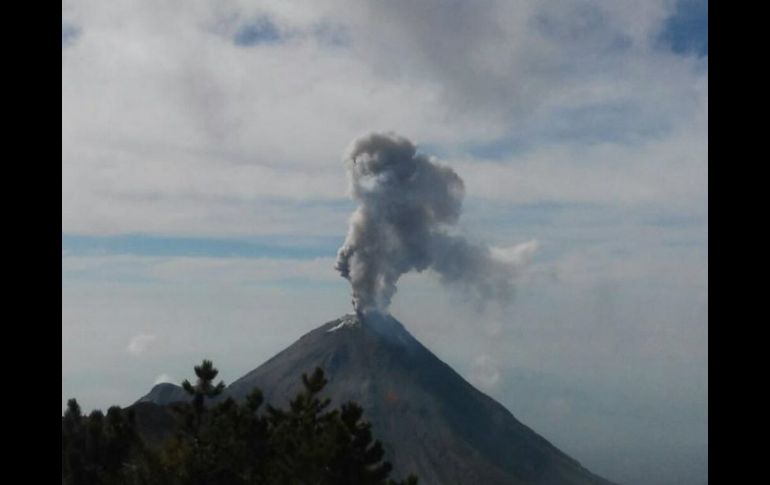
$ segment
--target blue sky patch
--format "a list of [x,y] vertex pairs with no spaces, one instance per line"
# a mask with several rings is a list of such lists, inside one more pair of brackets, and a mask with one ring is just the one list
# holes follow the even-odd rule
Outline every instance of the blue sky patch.
[[468,143],[461,148],[470,155],[477,158],[488,160],[501,160],[525,152],[531,147],[532,143],[528,143],[523,137],[514,135],[512,136],[484,143]]
[[324,22],[316,25],[312,31],[313,35],[320,44],[330,47],[340,48],[349,46],[352,42],[349,30],[344,25],[340,25]]
[[62,21],[62,48],[72,45],[79,36],[81,32],[81,29],[75,25]]
[[502,160],[525,153],[534,148],[551,145],[613,143],[632,145],[646,139],[664,134],[670,128],[669,124],[654,113],[648,114],[643,107],[622,100],[617,102],[585,105],[560,109],[551,112],[524,129],[508,136],[488,142],[463,144],[460,148],[473,157],[489,160]]
[[660,117],[648,115],[642,107],[632,103],[620,101],[611,103],[593,104],[560,110],[551,117],[551,135],[554,139],[577,141],[588,144],[610,142],[616,143],[631,144],[639,140],[665,133],[670,127]]
[[240,27],[235,34],[233,40],[236,45],[243,47],[249,47],[261,44],[270,44],[279,42],[282,38],[281,33],[273,22],[267,17],[263,16]]
[[658,40],[677,54],[695,54],[701,57],[708,55],[708,0],[679,0],[674,14],[668,19]]
[[62,234],[62,248],[68,256],[125,255],[164,257],[199,257],[244,258],[297,259],[312,259],[324,257],[335,257],[338,248],[342,242],[342,238],[317,238],[313,241],[305,240],[302,244],[292,243],[289,236],[283,241],[276,237],[255,241],[231,239],[168,237],[136,234],[108,236],[95,236]]

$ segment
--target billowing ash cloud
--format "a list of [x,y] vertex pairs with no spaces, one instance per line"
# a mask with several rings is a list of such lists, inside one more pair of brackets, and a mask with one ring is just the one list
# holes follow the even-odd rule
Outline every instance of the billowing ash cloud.
[[460,285],[469,296],[485,300],[507,301],[512,297],[515,269],[527,259],[536,248],[535,242],[507,249],[492,249],[471,242],[450,232],[461,216],[464,182],[453,170],[416,151],[415,145],[407,139],[394,134],[372,133],[353,141],[345,158],[349,174],[351,196],[360,204],[352,216],[344,245],[339,249],[336,269],[351,282],[354,308],[358,313],[373,310],[386,311],[396,290],[396,284],[400,276],[410,271],[434,270],[445,284]]

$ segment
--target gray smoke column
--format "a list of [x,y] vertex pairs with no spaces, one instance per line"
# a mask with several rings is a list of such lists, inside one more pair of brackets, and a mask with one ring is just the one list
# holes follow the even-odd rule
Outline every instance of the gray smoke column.
[[464,186],[462,179],[449,167],[440,164],[435,160],[417,152],[415,145],[407,139],[392,133],[371,133],[355,140],[348,150],[345,161],[348,170],[351,195],[359,204],[352,216],[344,245],[338,251],[336,269],[351,282],[354,310],[359,313],[375,310],[386,313],[395,291],[398,278],[410,271],[434,270],[444,284],[459,285],[469,296],[484,300],[508,301],[513,294],[513,280],[518,264],[537,248],[534,241],[521,246],[500,250],[472,243],[450,231],[461,215]]

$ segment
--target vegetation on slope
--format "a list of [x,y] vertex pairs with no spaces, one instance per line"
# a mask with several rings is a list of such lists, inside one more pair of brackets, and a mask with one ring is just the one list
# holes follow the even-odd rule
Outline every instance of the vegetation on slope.
[[319,367],[310,375],[302,374],[303,390],[283,409],[263,405],[262,392],[256,388],[241,405],[230,398],[214,406],[206,406],[207,401],[221,393],[224,383],[213,384],[218,372],[209,360],[194,368],[198,380],[194,385],[185,380],[183,387],[190,396],[190,401],[173,407],[176,416],[173,435],[157,444],[145,441],[138,430],[135,410],[110,407],[106,415],[97,410],[84,417],[76,400],[72,398],[62,419],[62,481],[68,485],[127,485],[131,484],[162,485],[417,485],[417,478],[412,476],[398,483],[390,478],[392,467],[384,458],[383,446],[372,435],[370,423],[363,421],[363,409],[353,401],[329,410],[330,399],[319,397],[327,381]]

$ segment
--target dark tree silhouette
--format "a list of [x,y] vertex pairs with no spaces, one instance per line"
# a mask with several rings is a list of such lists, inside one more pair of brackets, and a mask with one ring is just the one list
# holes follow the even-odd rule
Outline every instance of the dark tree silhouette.
[[416,476],[400,482],[388,479],[393,466],[384,459],[383,445],[374,439],[370,424],[363,420],[363,409],[353,402],[345,403],[337,409],[329,409],[331,399],[320,396],[328,380],[319,367],[311,375],[302,374],[303,390],[283,409],[268,406],[266,412],[260,413],[263,402],[262,392],[256,388],[241,404],[229,398],[217,405],[206,407],[206,399],[219,395],[224,387],[224,383],[212,384],[218,373],[211,361],[205,360],[194,369],[199,381],[194,386],[185,380],[183,387],[192,397],[191,402],[178,405],[180,419],[173,435],[156,448],[145,446],[139,436],[133,411],[111,406],[106,415],[96,410],[84,419],[76,400],[70,400],[62,421],[62,475],[64,484],[81,485],[279,485],[417,485]]
[[75,485],[117,484],[130,483],[130,479],[135,475],[142,457],[143,446],[137,432],[133,413],[114,406],[109,408],[106,417],[100,410],[94,410],[85,419],[81,414],[80,408],[75,399],[71,399],[62,420],[62,474],[64,483]]
[[219,371],[213,365],[212,361],[204,359],[201,365],[194,367],[194,371],[197,377],[197,381],[194,386],[187,380],[182,381],[182,388],[193,397],[192,402],[192,407],[194,418],[193,430],[196,438],[200,427],[202,416],[205,410],[205,399],[216,397],[224,390],[225,386],[224,382],[222,381],[215,385],[213,383]]
[[[268,421],[270,433],[271,466],[270,473],[277,483],[333,485],[383,485],[387,483],[397,485],[397,482],[386,482],[393,466],[384,460],[384,451],[381,443],[373,439],[370,423],[362,421],[363,411],[359,405],[351,402],[344,404],[338,409],[327,411],[331,399],[319,397],[327,381],[321,368],[316,368],[312,375],[302,374],[304,389],[291,402],[287,411],[268,407]],[[416,484],[416,478],[410,477],[404,484]]]

